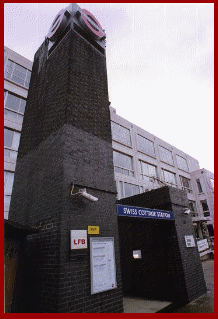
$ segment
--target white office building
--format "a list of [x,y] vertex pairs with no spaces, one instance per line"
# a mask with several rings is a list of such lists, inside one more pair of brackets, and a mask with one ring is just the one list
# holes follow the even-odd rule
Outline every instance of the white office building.
[[[113,144],[114,165],[115,177],[119,199],[154,189],[165,185],[169,185],[186,191],[189,202],[189,207],[191,211],[197,239],[198,238],[203,238],[203,232],[206,224],[208,228],[210,236],[213,236],[214,204],[213,186],[214,180],[214,175],[210,172],[204,169],[200,169],[199,162],[195,159],[157,137],[117,115],[115,109],[111,107],[111,121]],[[203,191],[199,192],[199,180],[201,185]]]

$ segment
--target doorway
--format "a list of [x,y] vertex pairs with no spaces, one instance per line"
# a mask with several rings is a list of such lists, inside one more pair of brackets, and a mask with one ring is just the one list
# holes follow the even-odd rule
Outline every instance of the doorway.
[[172,300],[172,293],[169,266],[169,258],[170,244],[169,237],[171,233],[172,227],[175,227],[173,221],[165,220],[156,220],[148,218],[118,217],[118,219],[121,266],[123,293],[124,296],[129,296],[140,297],[159,300]]

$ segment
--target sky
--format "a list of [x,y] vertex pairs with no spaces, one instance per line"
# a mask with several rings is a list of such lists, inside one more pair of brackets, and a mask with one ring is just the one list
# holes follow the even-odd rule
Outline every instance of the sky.
[[[97,19],[106,32],[107,40],[106,56],[107,64],[109,99],[117,114],[198,160],[201,168],[214,172],[214,3],[198,4],[136,3],[77,3],[80,7],[89,10]],[[60,10],[67,7],[70,3],[4,3],[4,45],[32,61],[35,53],[44,40],[55,17]]]

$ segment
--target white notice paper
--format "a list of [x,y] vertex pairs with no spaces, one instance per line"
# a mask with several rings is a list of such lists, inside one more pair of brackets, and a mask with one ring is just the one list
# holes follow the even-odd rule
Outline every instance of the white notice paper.
[[91,269],[91,294],[93,294],[108,290],[113,289],[117,287],[116,278],[115,257],[114,248],[114,238],[110,237],[100,237],[96,238],[92,237],[90,239],[90,259]]

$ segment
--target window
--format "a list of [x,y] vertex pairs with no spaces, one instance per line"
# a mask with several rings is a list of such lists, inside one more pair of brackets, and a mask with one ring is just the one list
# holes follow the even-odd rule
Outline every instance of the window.
[[140,193],[139,187],[140,186],[127,183],[124,183],[124,191],[125,197],[128,197],[133,196]]
[[207,202],[208,201],[204,200],[202,202],[201,200],[202,210],[203,208],[204,217],[206,217],[210,216],[209,208],[208,207]]
[[199,193],[203,193],[202,187],[201,186],[200,179],[196,179],[196,181]]
[[16,83],[26,87],[27,88],[29,88],[29,84],[31,75],[31,71],[14,62],[10,60],[7,60],[5,71],[5,78],[13,81],[16,82]]
[[155,177],[157,176],[156,171],[156,167],[153,165],[146,163],[142,161],[140,161],[141,177],[144,181],[145,180],[149,182],[150,181],[150,177]]
[[17,153],[19,145],[20,137],[20,133],[10,130],[5,128],[4,131],[4,155],[10,157],[17,159]]
[[163,170],[164,180],[166,183],[172,186],[176,186],[177,188],[176,182],[176,178],[175,173],[170,172],[166,170]]
[[124,196],[123,183],[124,182],[120,181],[118,183],[118,196],[119,198],[123,198]]
[[204,217],[209,217],[210,216],[210,212],[208,211],[206,212],[204,212]]
[[132,157],[118,152],[117,151],[113,151],[113,156],[114,166],[115,172],[123,174],[129,176],[134,176],[133,164]]
[[118,184],[118,195],[119,199],[122,198],[128,197],[136,195],[140,193],[143,193],[143,187],[141,186],[128,183],[121,181],[119,181]]
[[131,146],[130,130],[116,123],[112,122],[111,121],[112,135],[113,139],[118,141],[126,145]]
[[192,214],[193,217],[197,217],[198,216],[196,208],[196,202],[194,201],[189,200],[189,209],[191,210]]
[[192,189],[190,185],[190,180],[187,178],[183,176],[180,176],[180,179],[182,187],[183,190],[187,190],[188,193],[192,193]]
[[12,190],[14,179],[14,173],[8,171],[4,171],[4,205],[8,205],[9,207],[10,203]]
[[169,150],[161,146],[159,146],[160,153],[160,157],[162,161],[167,163],[171,165],[173,165],[173,163],[172,152]]
[[147,154],[155,157],[154,144],[154,143],[146,138],[143,137],[139,135],[137,135],[138,145],[138,150],[143,152]]
[[213,225],[209,224],[207,226],[209,234],[210,237],[214,237],[214,230]]
[[200,237],[199,234],[198,228],[196,224],[194,227],[193,225],[194,229],[195,237],[198,238]]
[[21,119],[19,120],[23,121],[23,117],[25,109],[26,104],[26,100],[13,94],[9,92],[5,91],[5,105],[4,114],[11,117]]
[[9,111],[10,110],[4,109],[4,115],[9,116],[13,118],[18,119],[22,122],[23,120],[23,116],[17,113]]
[[178,155],[176,155],[177,163],[179,169],[186,171],[188,171],[188,167],[186,159]]

